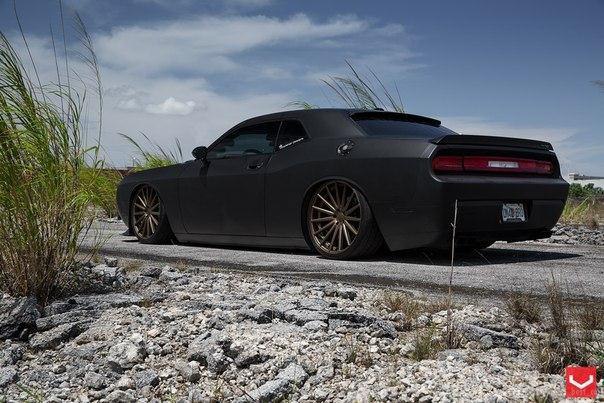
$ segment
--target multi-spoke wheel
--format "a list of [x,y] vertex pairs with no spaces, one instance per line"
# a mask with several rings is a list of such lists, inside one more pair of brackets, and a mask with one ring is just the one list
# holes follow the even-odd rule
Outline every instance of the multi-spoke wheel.
[[131,205],[131,227],[138,240],[143,243],[161,243],[167,241],[172,235],[171,231],[161,200],[157,191],[150,186],[145,185],[139,188],[134,195]]
[[376,252],[382,244],[382,239],[369,207],[363,195],[345,181],[330,181],[317,188],[309,199],[307,215],[307,228],[309,237],[315,249],[325,257],[344,259],[368,255]]

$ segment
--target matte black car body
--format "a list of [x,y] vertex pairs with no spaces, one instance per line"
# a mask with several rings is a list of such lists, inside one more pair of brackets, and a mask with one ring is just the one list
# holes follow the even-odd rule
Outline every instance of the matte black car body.
[[[547,237],[561,214],[568,193],[568,184],[561,178],[558,162],[550,144],[538,141],[496,137],[458,135],[441,126],[438,121],[424,117],[387,112],[340,109],[316,109],[282,112],[249,119],[229,130],[223,137],[242,127],[263,122],[299,120],[308,134],[307,138],[266,155],[248,155],[235,158],[195,160],[167,167],[143,171],[126,176],[119,187],[117,196],[120,213],[127,225],[131,225],[130,205],[133,193],[140,185],[149,185],[158,192],[174,235],[179,242],[301,248],[309,248],[305,205],[312,190],[326,181],[337,179],[348,183],[364,195],[386,244],[390,250],[446,245],[450,237],[455,201],[458,201],[457,233],[460,239],[487,241],[516,241]],[[535,158],[550,161],[554,168],[552,174],[544,176],[495,174],[435,174],[431,161],[438,155],[457,152]],[[368,136],[352,118],[356,114],[391,117],[435,128],[434,138],[390,137]],[[502,223],[501,208],[503,202],[522,202],[527,210],[526,223]]]

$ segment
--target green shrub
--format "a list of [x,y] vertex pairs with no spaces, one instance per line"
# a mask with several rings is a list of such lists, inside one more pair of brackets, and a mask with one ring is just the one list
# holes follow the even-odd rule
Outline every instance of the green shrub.
[[582,185],[578,183],[571,183],[569,189],[569,198],[583,199],[596,196],[604,196],[604,189],[599,187],[595,187],[593,183],[585,184],[587,185]]

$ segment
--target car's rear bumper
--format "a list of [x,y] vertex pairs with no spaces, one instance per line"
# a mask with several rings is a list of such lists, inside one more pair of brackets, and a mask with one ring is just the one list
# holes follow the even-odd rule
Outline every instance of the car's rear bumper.
[[[482,241],[517,241],[549,237],[551,229],[557,222],[562,212],[568,191],[568,185],[563,179],[541,178],[465,177],[444,177],[438,178],[431,176],[425,180],[425,186],[418,185],[418,191],[412,201],[402,204],[395,201],[375,204],[372,208],[386,242],[391,250],[407,249],[428,246],[446,246],[450,240],[454,218],[456,199],[458,208],[456,233],[458,238]],[[502,203],[523,203],[527,221],[519,223],[505,223],[502,219]]]

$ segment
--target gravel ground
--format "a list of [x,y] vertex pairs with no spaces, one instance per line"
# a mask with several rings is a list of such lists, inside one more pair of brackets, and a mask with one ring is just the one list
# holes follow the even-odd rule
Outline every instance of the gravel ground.
[[[450,265],[449,256],[420,250],[381,254],[369,259],[354,261],[332,261],[303,251],[219,247],[199,245],[147,245],[136,242],[135,238],[121,235],[125,229],[122,223],[97,223],[92,234],[100,236],[107,241],[100,246],[101,253],[117,256],[212,267],[227,272],[261,273],[287,279],[298,278],[344,282],[352,284],[373,285],[419,290],[426,293],[440,293],[447,290]],[[470,300],[488,301],[494,298],[505,297],[511,292],[522,292],[545,296],[547,282],[553,273],[575,299],[594,299],[604,302],[604,250],[603,246],[587,245],[547,244],[542,242],[498,243],[485,250],[457,256],[455,264],[455,279],[453,284],[456,294]],[[83,244],[90,248],[97,246],[90,236]]]
[[590,228],[583,226],[560,225],[559,223],[552,231],[553,233],[552,237],[542,240],[539,242],[575,245],[597,245],[601,246],[604,245],[604,231],[600,228]]
[[[213,272],[207,268],[141,266],[124,262],[122,268],[110,257],[104,264],[85,269],[88,287],[95,292],[58,300],[39,312],[31,299],[0,298],[0,339],[5,339],[0,352],[0,397],[10,401],[38,400],[51,401],[109,402],[160,401],[206,402],[215,401],[331,401],[338,402],[371,401],[447,402],[458,401],[504,402],[509,401],[532,401],[537,397],[563,399],[563,376],[538,373],[530,349],[535,339],[548,337],[546,325],[514,321],[503,309],[467,305],[452,310],[456,348],[446,349],[443,344],[447,314],[442,301],[415,301],[402,296],[404,303],[394,312],[392,298],[402,294],[389,294],[377,289],[332,283]],[[428,342],[427,352],[419,348]],[[418,305],[412,314],[408,307]]]

